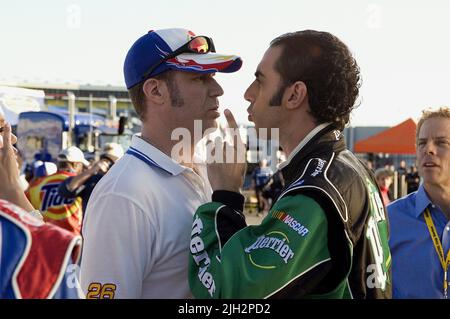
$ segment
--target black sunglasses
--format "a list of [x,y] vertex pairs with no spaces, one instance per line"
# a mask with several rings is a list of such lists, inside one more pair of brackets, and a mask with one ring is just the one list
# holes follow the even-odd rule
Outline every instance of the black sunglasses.
[[206,54],[210,52],[216,52],[214,44],[212,39],[208,37],[204,36],[196,36],[188,42],[176,50],[172,53],[164,57],[164,58],[153,65],[143,74],[142,79],[143,80],[147,78],[151,75],[153,71],[163,63],[181,54],[186,53],[202,54]]

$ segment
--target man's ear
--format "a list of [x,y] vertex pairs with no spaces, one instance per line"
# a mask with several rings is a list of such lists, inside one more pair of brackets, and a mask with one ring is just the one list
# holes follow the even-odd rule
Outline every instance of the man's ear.
[[143,90],[146,97],[154,103],[157,104],[164,104],[164,102],[167,97],[168,92],[166,83],[164,81],[153,78],[149,78],[151,79],[146,80],[143,86]]
[[300,81],[296,81],[286,89],[287,100],[286,105],[288,109],[294,109],[300,107],[306,100],[307,102],[307,88],[304,82]]

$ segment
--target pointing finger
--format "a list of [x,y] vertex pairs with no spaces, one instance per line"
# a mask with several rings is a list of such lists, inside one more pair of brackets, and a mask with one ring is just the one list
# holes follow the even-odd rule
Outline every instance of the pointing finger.
[[228,125],[230,128],[237,129],[238,127],[237,123],[232,113],[229,109],[225,109],[224,113],[228,123]]
[[4,153],[5,153],[9,152],[12,148],[11,139],[11,127],[8,122],[3,128],[2,133],[1,132],[3,139],[3,149]]
[[233,141],[235,149],[238,149],[245,145],[243,141],[242,140],[238,126],[236,121],[232,113],[229,109],[225,109],[224,113],[228,122],[228,125],[231,130],[231,136],[235,135]]

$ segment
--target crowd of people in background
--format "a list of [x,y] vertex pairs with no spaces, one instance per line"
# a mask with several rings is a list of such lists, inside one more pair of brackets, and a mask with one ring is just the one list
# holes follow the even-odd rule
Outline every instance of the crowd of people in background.
[[122,147],[116,143],[106,143],[101,150],[99,160],[90,162],[86,160],[83,152],[77,146],[70,146],[59,153],[55,163],[50,161],[43,161],[37,156],[32,163],[24,164],[19,151],[17,156],[20,178],[20,185],[34,209],[40,212],[44,221],[58,226],[75,234],[80,234],[83,216],[91,193],[99,180],[124,153]]
[[[406,161],[401,160],[398,167],[388,164],[380,166],[374,165],[372,161],[366,161],[365,164],[374,174],[379,188],[382,195],[383,203],[387,205],[396,199],[404,196],[418,190],[420,182],[420,179],[416,165],[406,166]],[[284,186],[284,181],[281,174],[277,169],[274,173],[268,165],[268,160],[264,159],[259,162],[258,166],[254,167],[252,171],[247,173],[251,178],[252,182],[249,186],[254,192],[257,203],[257,216],[263,217],[270,208],[272,203]],[[397,178],[397,183],[393,183],[395,178]],[[396,192],[393,187],[397,188]],[[393,194],[397,194],[396,198]]]
[[[383,197],[384,204],[387,205],[394,200],[416,191],[419,187],[420,181],[416,165],[412,165],[408,168],[406,167],[406,163],[403,159],[397,168],[393,165],[388,164],[375,169],[374,172],[379,187]],[[396,183],[394,183],[394,178],[398,179]],[[373,167],[373,164],[367,165]]]

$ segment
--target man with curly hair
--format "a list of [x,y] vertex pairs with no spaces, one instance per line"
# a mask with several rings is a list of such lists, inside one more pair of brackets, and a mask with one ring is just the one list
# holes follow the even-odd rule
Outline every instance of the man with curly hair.
[[[333,35],[326,32],[307,30],[283,35],[273,40],[257,68],[254,81],[245,92],[245,99],[250,102],[248,112],[257,129],[279,129],[279,142],[288,159],[279,166],[286,185],[259,226],[247,226],[242,211],[244,199],[240,192],[246,163],[211,163],[207,169],[213,191],[212,202],[200,206],[196,212],[191,233],[190,286],[195,297],[206,298],[391,298],[390,268],[391,260],[388,244],[388,226],[384,206],[373,175],[346,147],[342,133],[357,99],[360,85],[359,68],[346,45]],[[227,117],[230,127],[238,127],[229,112]],[[236,137],[235,148],[242,142]]]

